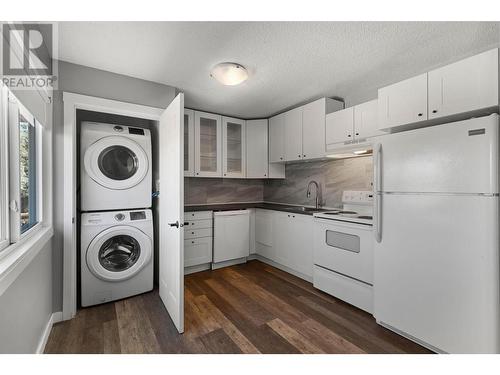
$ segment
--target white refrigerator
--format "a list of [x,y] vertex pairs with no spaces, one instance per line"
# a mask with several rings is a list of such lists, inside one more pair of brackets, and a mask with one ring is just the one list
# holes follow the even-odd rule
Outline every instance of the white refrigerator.
[[374,252],[374,314],[377,322],[438,352],[457,353],[500,353],[499,204],[499,116],[495,115],[383,136],[374,151],[374,233],[376,238]]

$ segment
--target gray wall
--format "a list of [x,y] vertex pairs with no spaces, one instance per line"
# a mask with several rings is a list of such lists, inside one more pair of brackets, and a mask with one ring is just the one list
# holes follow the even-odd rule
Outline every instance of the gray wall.
[[52,313],[52,248],[50,240],[27,267],[0,297],[0,353],[34,353],[41,337]]
[[306,198],[307,185],[310,180],[315,180],[321,185],[323,193],[323,204],[327,207],[337,207],[341,205],[342,193],[345,190],[372,190],[372,182],[373,178],[372,165],[372,156],[337,160],[330,160],[302,163],[290,164],[286,165],[286,180],[269,180],[264,185],[264,201],[273,202],[307,205],[314,205],[314,192],[311,198]]
[[161,108],[165,108],[173,100],[176,92],[175,88],[165,85],[139,79],[60,61],[59,66],[59,74],[58,91],[54,93],[54,147],[55,151],[54,160],[54,194],[55,198],[54,217],[55,230],[54,243],[53,282],[54,297],[53,302],[53,311],[62,311],[62,266],[63,262],[62,251],[62,232],[63,204],[62,200],[56,197],[63,197],[63,162],[64,158],[63,145],[63,104],[62,99],[63,91],[110,99]]

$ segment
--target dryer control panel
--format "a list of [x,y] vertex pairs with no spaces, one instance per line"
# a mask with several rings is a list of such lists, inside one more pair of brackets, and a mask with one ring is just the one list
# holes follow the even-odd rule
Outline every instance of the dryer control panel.
[[83,213],[81,217],[81,226],[90,225],[123,224],[129,222],[148,221],[152,221],[152,214],[151,210],[136,210],[132,211],[111,211],[103,212],[87,213]]

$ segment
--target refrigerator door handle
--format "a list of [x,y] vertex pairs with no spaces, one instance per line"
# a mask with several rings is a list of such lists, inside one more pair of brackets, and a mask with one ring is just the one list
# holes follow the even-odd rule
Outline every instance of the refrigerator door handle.
[[381,179],[382,157],[382,147],[379,142],[374,149],[374,210],[374,232],[375,240],[380,244],[382,237],[382,230],[381,226],[382,222],[382,207],[381,203],[382,199],[381,186]]
[[378,193],[382,191],[381,177],[382,165],[382,145],[379,143],[375,145],[374,152],[374,189],[375,193]]
[[379,243],[381,242],[382,238],[382,197],[383,197],[381,193],[377,193],[375,194],[375,198],[374,211],[375,209],[374,218],[374,232],[375,240]]

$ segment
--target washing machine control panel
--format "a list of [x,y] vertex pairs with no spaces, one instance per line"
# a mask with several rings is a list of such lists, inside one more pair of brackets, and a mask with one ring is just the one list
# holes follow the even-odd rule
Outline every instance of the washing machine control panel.
[[143,211],[137,211],[135,212],[130,212],[130,219],[131,221],[138,220],[145,220],[146,218],[146,213]]
[[115,218],[115,220],[119,221],[123,221],[125,219],[125,215],[123,213],[119,213],[114,216]]

